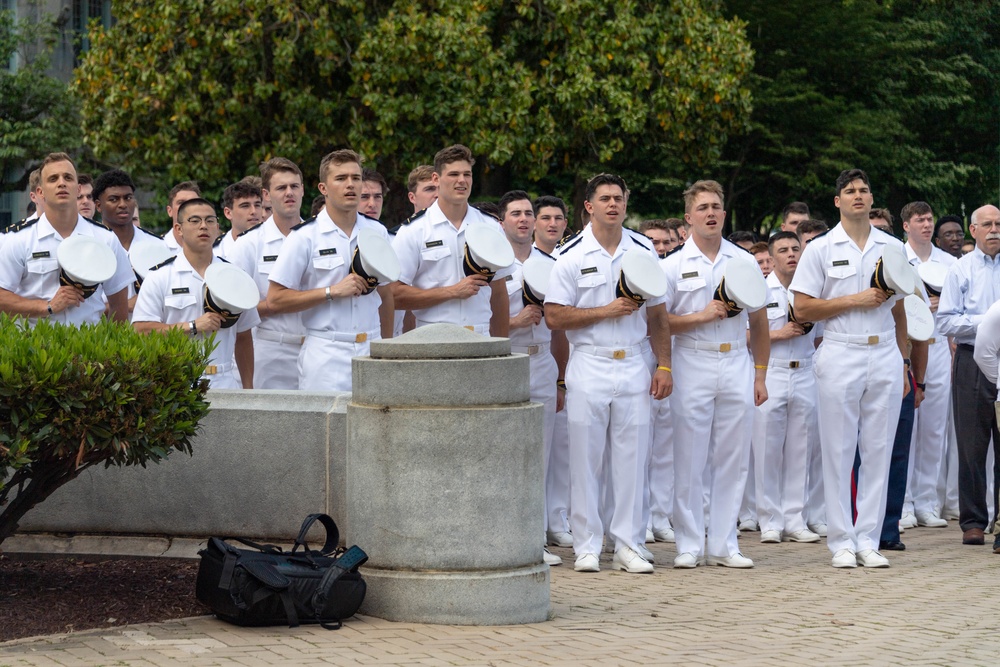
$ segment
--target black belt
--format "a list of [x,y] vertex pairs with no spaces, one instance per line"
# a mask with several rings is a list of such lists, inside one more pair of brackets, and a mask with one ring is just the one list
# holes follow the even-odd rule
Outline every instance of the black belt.
[[970,352],[974,352],[975,348],[974,349],[974,345],[965,343],[959,343],[956,348],[966,350]]

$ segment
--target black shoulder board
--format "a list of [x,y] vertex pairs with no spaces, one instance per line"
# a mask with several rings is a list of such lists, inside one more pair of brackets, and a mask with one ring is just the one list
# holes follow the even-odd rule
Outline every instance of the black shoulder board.
[[402,223],[387,229],[387,233],[391,236],[395,236],[398,233],[402,226]]
[[815,236],[810,240],[814,240],[822,237],[826,235],[831,231],[833,230],[829,229]]
[[236,238],[240,238],[245,235],[262,227],[264,223],[262,222],[249,228],[243,232],[239,234]]
[[85,217],[81,216],[86,221],[94,225],[110,231],[110,228],[102,222],[98,222],[90,218]]
[[639,245],[645,249],[649,250],[648,246],[637,238],[635,232],[630,235],[631,240],[638,245]]
[[359,214],[361,217],[376,223],[382,224],[380,220],[359,212]]
[[14,225],[11,226],[8,230],[9,233],[17,232],[27,228],[37,223],[40,218],[36,217],[31,219],[23,219]]
[[536,246],[537,247],[533,248],[546,257],[553,260],[553,262],[556,258],[552,255],[542,250]]
[[571,234],[564,236],[557,244],[556,248],[560,249],[573,241],[582,234],[582,230],[579,230]]
[[172,263],[176,260],[176,256],[173,256],[162,262],[154,266],[149,269],[150,271],[154,271],[166,266]]
[[568,243],[562,242],[567,244],[557,246],[560,255],[563,254],[574,247],[583,240],[578,234],[571,237]]
[[222,257],[217,257],[214,259],[217,259],[225,263],[230,263],[229,260],[226,259]]
[[664,258],[668,257],[678,252],[684,247],[684,243],[681,243],[673,249],[665,254]]
[[427,209],[422,209],[416,212],[400,224],[403,225],[408,225],[418,219],[425,214]]
[[213,248],[221,245],[225,237],[225,235],[229,233],[230,232],[226,232],[218,237],[213,243]]
[[137,227],[136,230],[144,233],[155,238],[156,238],[160,239],[161,237],[149,231],[148,230],[141,227]]
[[311,223],[316,221],[317,217],[314,216],[292,227],[291,226],[291,230],[297,230]]

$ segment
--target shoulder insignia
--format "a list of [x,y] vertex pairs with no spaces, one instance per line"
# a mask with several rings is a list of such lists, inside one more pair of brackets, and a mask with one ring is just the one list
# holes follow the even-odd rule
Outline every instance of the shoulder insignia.
[[225,263],[231,263],[225,258],[216,256],[218,257],[214,258]]
[[23,219],[17,223],[8,228],[8,233],[12,233],[20,231],[29,227],[37,223],[40,218],[35,218],[27,219]]
[[821,233],[813,237],[811,240],[813,240],[824,237],[825,236],[831,231],[829,228],[828,230]]
[[400,224],[403,225],[408,225],[415,221],[421,217],[426,213],[427,209],[422,209],[416,212]]
[[90,218],[85,217],[81,216],[86,221],[94,225],[104,229],[110,231],[110,228],[105,224],[101,222],[98,222]]
[[176,260],[176,256],[173,256],[158,264],[150,268],[149,271],[154,271],[169,265]]
[[398,233],[402,226],[402,224],[398,224],[395,226],[387,229],[387,233],[391,236],[395,236]]
[[577,245],[583,240],[582,237],[577,238],[575,235],[567,244],[563,246],[561,245],[557,247],[560,255],[564,254],[571,249]]
[[219,236],[213,243],[213,248],[220,246],[223,242],[226,234],[228,234],[228,232],[226,232],[226,233]]
[[569,244],[582,234],[582,230],[579,230],[571,234],[564,236],[557,244],[556,248],[559,249]]
[[536,246],[537,247],[533,248],[546,257],[554,261],[556,259],[553,255],[542,250]]
[[645,249],[649,249],[647,245],[642,241],[639,240],[633,232],[633,234],[629,236],[633,242],[642,247]]
[[264,223],[262,222],[254,225],[238,235],[236,238],[240,238],[251,232],[256,230],[262,227]]
[[681,243],[673,249],[667,252],[664,256],[664,258],[668,257],[680,251],[681,251],[684,246],[684,243]]
[[382,224],[380,220],[359,212],[359,214],[361,217],[373,222],[380,224]]
[[141,227],[137,227],[136,230],[142,232],[155,238],[160,239],[162,240],[160,236]]
[[316,221],[318,217],[314,216],[290,228],[292,231],[297,230],[310,224]]

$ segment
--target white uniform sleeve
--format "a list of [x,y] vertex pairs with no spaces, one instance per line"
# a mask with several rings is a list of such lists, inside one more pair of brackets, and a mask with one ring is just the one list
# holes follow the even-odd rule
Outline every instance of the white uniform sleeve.
[[132,318],[132,322],[154,322],[163,323],[165,316],[165,289],[169,281],[170,270],[167,266],[152,272],[147,275],[137,296]]
[[306,233],[293,231],[287,237],[273,269],[269,277],[270,282],[276,283],[290,289],[301,290],[304,276],[311,260],[311,237]]
[[236,326],[237,332],[244,332],[252,329],[260,324],[260,318],[256,307],[255,307],[240,314]]
[[420,236],[419,229],[412,226],[412,224],[401,227],[397,234],[391,241],[400,263],[400,275],[399,282],[412,286],[417,272],[419,268],[420,252],[418,245]]
[[575,306],[578,300],[576,281],[573,272],[576,263],[570,258],[566,256],[559,256],[551,272],[549,287],[545,300],[546,304],[552,303],[562,305]]
[[0,248],[0,287],[14,293],[18,291],[24,270],[24,253],[22,249],[21,235],[5,234],[6,240]]
[[801,293],[816,298],[822,298],[823,290],[825,283],[825,273],[823,263],[823,253],[813,244],[809,244],[803,252],[789,288],[792,291]]

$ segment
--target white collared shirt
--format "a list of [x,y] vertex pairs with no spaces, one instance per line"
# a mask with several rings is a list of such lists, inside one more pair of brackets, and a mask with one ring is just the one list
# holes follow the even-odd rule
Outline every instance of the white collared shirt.
[[[269,279],[285,243],[286,238],[271,217],[265,223],[255,226],[239,237],[229,252],[229,261],[251,275],[258,287],[261,300],[265,300],[269,287]],[[283,333],[298,335],[304,334],[301,312],[271,315],[261,318],[260,328]]]
[[[621,274],[621,262],[626,252],[648,252],[655,260],[656,254],[650,242],[642,235],[623,229],[621,239],[613,255],[609,254],[594,237],[590,223],[577,239],[568,243],[558,255],[551,277],[545,304],[557,304],[580,308],[603,307],[617,298],[615,289]],[[662,305],[664,298],[646,300],[643,306],[628,316],[606,319],[586,327],[565,331],[570,344],[617,348],[639,345],[647,338],[647,306]]]
[[[57,250],[63,240],[44,214],[37,221],[16,232],[8,234],[0,255],[0,287],[25,298],[50,300],[60,288],[60,275]],[[51,321],[74,325],[99,322],[105,308],[106,293],[113,295],[128,287],[135,279],[127,254],[116,236],[104,226],[90,221],[78,215],[77,224],[70,236],[87,236],[103,242],[114,252],[117,265],[113,276],[98,287],[96,292],[78,306],[68,308],[49,317]],[[31,317],[28,322],[33,325],[37,320]]]
[[978,326],[974,346],[974,359],[983,373],[991,383],[996,384],[998,379],[998,366],[1000,366],[1000,300],[991,306],[983,317]]
[[[269,276],[269,280],[290,289],[302,291],[336,285],[348,275],[357,243],[358,231],[362,229],[374,230],[388,241],[388,233],[382,224],[359,213],[349,238],[334,222],[324,207],[313,221],[304,223],[291,231],[285,240],[275,265]],[[376,289],[368,294],[355,297],[334,298],[302,312],[302,323],[307,330],[346,333],[372,333],[380,330],[379,307],[383,301]]]
[[977,247],[959,259],[949,268],[939,301],[938,313],[941,333],[947,336],[954,336],[957,343],[974,345],[976,338],[976,329],[988,310],[1000,297],[1000,253],[992,259]]
[[[928,259],[928,263],[937,263],[949,268],[958,260],[938,247],[932,245],[931,255]],[[908,262],[915,267],[918,267],[924,263],[916,253],[909,242],[904,243]],[[940,311],[934,313],[934,318],[935,324],[933,338],[941,338],[940,327]],[[929,293],[922,280],[918,280],[918,286],[929,306]]]
[[230,261],[230,255],[237,239],[234,236],[232,230],[225,233],[217,244],[213,246],[213,252],[216,256]]
[[[725,267],[728,261],[743,261],[760,270],[753,256],[738,246],[724,239],[714,261],[708,259],[690,238],[680,250],[669,255],[659,262],[667,277],[666,309],[669,313],[681,316],[700,312],[713,300],[716,289],[725,274]],[[747,311],[743,310],[736,316],[701,324],[675,337],[698,341],[718,343],[745,341],[749,320]]]
[[[473,225],[484,224],[500,229],[498,222],[469,205],[464,219],[457,229],[446,217],[436,200],[421,216],[401,227],[391,242],[400,262],[401,270],[399,282],[422,289],[429,289],[454,285],[466,277],[463,267],[466,229]],[[488,326],[492,317],[491,290],[483,288],[475,295],[465,299],[451,299],[431,307],[412,310],[419,323],[450,323],[462,326]],[[498,271],[493,280],[503,280],[512,270]]]
[[[792,291],[827,300],[857,294],[871,287],[871,277],[886,245],[897,245],[900,251],[904,251],[902,241],[872,227],[864,249],[860,249],[844,230],[841,223],[828,232],[816,238],[805,247],[790,287]],[[853,308],[826,320],[824,331],[846,335],[870,335],[894,331],[895,323],[892,314],[892,306],[906,295],[896,294],[876,308]]]
[[[517,329],[511,328],[509,334],[512,346],[523,347],[551,342],[551,331],[548,327],[543,316],[539,324]],[[513,273],[505,279],[510,305],[509,317],[514,318],[526,307],[523,301],[523,263],[515,258],[515,262],[512,268]],[[554,258],[533,246],[528,259],[536,257],[555,263]]]
[[[173,324],[192,321],[204,314],[204,280],[194,269],[182,251],[172,261],[148,273],[138,295],[133,313],[132,322],[153,322],[165,324]],[[229,328],[219,329],[215,334],[216,346],[209,358],[209,365],[226,366],[233,362],[237,333],[247,331],[260,322],[256,307],[240,314],[237,323]],[[224,262],[221,258],[213,257],[213,263]],[[198,337],[206,337],[205,333],[199,332]]]
[[[772,272],[766,279],[768,290],[768,296],[765,306],[767,314],[769,330],[774,331],[782,328],[789,322],[788,296],[789,290],[782,285],[776,274]],[[808,333],[785,340],[770,340],[770,358],[784,360],[804,360],[811,359],[815,350],[816,325]]]
[[162,239],[167,245],[171,252],[176,255],[180,252],[180,244],[173,231],[173,224],[172,221],[170,227],[164,235]]

